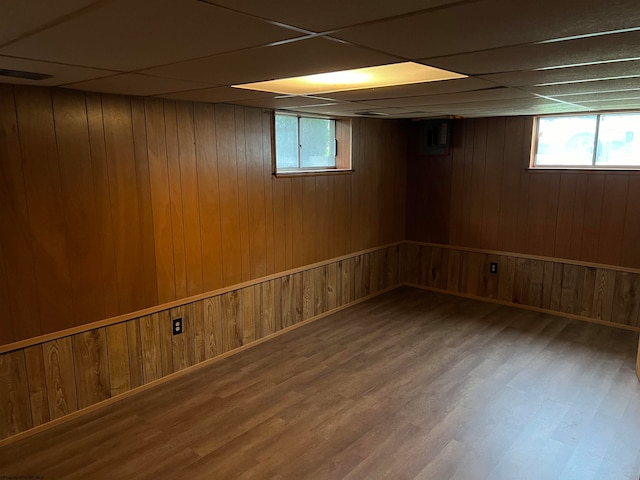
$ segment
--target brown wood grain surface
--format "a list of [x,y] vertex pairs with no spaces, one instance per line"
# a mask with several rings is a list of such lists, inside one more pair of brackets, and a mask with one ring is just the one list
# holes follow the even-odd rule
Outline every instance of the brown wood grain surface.
[[137,192],[140,223],[140,230],[142,246],[142,263],[144,267],[144,294],[143,305],[158,304],[158,292],[157,269],[154,240],[153,217],[149,163],[149,158],[147,144],[147,134],[145,104],[143,98],[131,98],[131,111],[136,169]]
[[90,158],[90,150],[85,99],[84,95],[76,92],[55,90],[52,98],[55,126],[63,210],[66,226],[66,237],[73,261],[69,261],[69,270],[71,282],[74,324],[81,324],[105,318],[104,298],[101,282],[95,282],[94,278],[102,277],[102,260],[100,252],[99,227],[95,206],[91,163],[86,160]]
[[108,354],[108,369],[110,389],[110,395],[113,396],[123,393],[131,389],[130,371],[127,332],[127,324],[121,323],[109,326],[105,329],[106,333]]
[[[479,298],[491,299],[573,316],[623,327],[628,326],[640,330],[640,273],[595,267],[584,264],[564,263],[550,259],[518,257],[497,252],[467,251],[410,242],[402,245],[403,255],[410,267],[405,278],[408,283]],[[489,273],[489,267],[494,262],[498,264],[498,274]]]
[[51,418],[49,411],[47,382],[44,361],[44,353],[42,345],[36,345],[31,347],[24,349],[26,372],[25,372],[28,379],[29,396],[33,426],[37,426],[49,422]]
[[119,304],[122,311],[136,310],[144,307],[144,259],[141,230],[141,222],[137,190],[138,188],[131,114],[131,103],[127,97],[103,96],[102,101],[105,145],[108,170],[115,256]]
[[[89,331],[72,336],[73,356],[78,404],[78,408],[84,408],[111,397],[111,390],[106,329],[102,328]],[[123,376],[128,374],[128,370],[122,368]],[[116,385],[116,388],[122,388],[122,385]],[[123,351],[123,356],[127,355]]]
[[405,165],[406,138],[401,122],[360,119],[340,124],[341,156],[349,137],[353,138],[353,174],[299,178],[277,178],[272,175],[272,113],[259,109],[16,86],[1,86],[0,141],[0,195],[1,223],[0,304],[12,311],[1,320],[0,343],[6,344],[126,314],[291,269],[404,239]]
[[[15,102],[20,142],[21,157],[8,160],[21,162],[24,173],[24,182],[31,233],[30,238],[34,256],[34,271],[38,294],[29,301],[38,301],[41,313],[46,311],[46,322],[41,323],[42,333],[64,329],[74,325],[72,284],[69,265],[70,252],[68,239],[65,234],[65,223],[58,153],[56,146],[56,134],[52,107],[51,91],[47,89],[30,89],[19,87],[15,93]],[[24,319],[24,328],[29,328],[33,319]],[[46,104],[48,108],[42,109],[41,104]]]
[[21,431],[27,430],[32,427],[31,411],[29,397],[30,393],[26,382],[21,379],[26,378],[26,371],[25,352],[21,350],[0,355],[0,412],[2,420],[0,423],[0,436],[7,437]]
[[[67,337],[42,344],[43,351],[44,369],[47,391],[49,410],[49,415],[51,419],[60,418],[78,409],[77,391],[74,366],[74,357],[72,341],[71,337]],[[33,374],[39,374],[34,371]]]
[[[639,249],[632,247],[638,243],[640,228],[637,218],[640,213],[638,198],[640,175],[637,171],[536,170],[528,168],[530,156],[532,117],[457,119],[454,125],[452,146],[448,155],[438,157],[419,155],[415,148],[409,154],[407,184],[407,240],[411,240],[553,257],[634,268],[640,267]],[[438,164],[449,165],[450,173],[444,168],[438,168]]]
[[[117,267],[115,257],[114,226],[112,219],[112,211],[110,187],[104,130],[104,123],[101,96],[96,94],[86,94],[86,102],[92,173],[95,198],[96,214],[98,224],[102,265],[102,277],[98,279],[102,283],[104,299],[105,315],[109,317],[116,315],[121,311],[119,301]],[[157,301],[157,288],[154,281],[154,288],[156,292],[155,300]]]
[[0,210],[3,220],[0,224],[0,235],[4,263],[6,288],[12,320],[3,322],[4,337],[6,342],[37,335],[43,331],[37,298],[37,290],[35,274],[35,262],[31,236],[23,165],[21,161],[15,161],[21,157],[21,151],[13,88],[7,85],[0,85],[0,101],[4,107],[0,111]]

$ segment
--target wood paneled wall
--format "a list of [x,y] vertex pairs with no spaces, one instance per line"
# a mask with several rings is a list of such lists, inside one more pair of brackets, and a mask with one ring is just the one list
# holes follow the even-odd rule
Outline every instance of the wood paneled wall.
[[[68,90],[0,85],[0,311],[0,345],[139,310],[403,239],[405,215],[406,148],[405,131],[400,122],[354,119],[352,129],[354,174],[297,178],[273,178],[271,170],[271,113],[260,109],[86,93]],[[86,340],[101,343],[102,337]]]
[[[289,327],[399,285],[399,244],[371,251],[286,274],[171,309],[5,353],[0,355],[0,440],[54,420],[248,344]],[[184,334],[172,336],[171,319],[183,318]]]
[[453,134],[453,146],[448,156],[420,156],[413,153],[408,162],[408,186],[407,240],[412,240],[552,257],[636,268],[640,268],[640,172],[548,171],[528,171],[533,121],[531,117],[456,119]]
[[[405,281],[413,285],[428,287],[440,291],[460,294],[474,298],[496,300],[502,303],[521,305],[582,318],[640,331],[640,274],[612,268],[590,266],[539,258],[530,258],[506,254],[471,251],[453,247],[407,242],[402,249],[402,274]],[[498,263],[498,274],[490,274],[490,262]]]

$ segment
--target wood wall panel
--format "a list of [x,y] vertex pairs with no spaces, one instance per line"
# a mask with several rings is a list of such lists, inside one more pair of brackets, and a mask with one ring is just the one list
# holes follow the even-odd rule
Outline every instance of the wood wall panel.
[[404,122],[353,119],[353,174],[299,178],[275,178],[272,174],[272,113],[262,109],[104,95],[66,90],[0,85],[0,99],[4,107],[0,113],[0,254],[0,303],[12,312],[0,319],[0,344],[6,344],[132,312],[365,249],[404,239],[407,135]]
[[247,167],[245,117],[245,110],[241,107],[235,107],[234,113],[235,117],[236,157],[238,170],[237,175],[238,201],[239,207],[240,229],[241,263],[241,277],[243,281],[251,280],[250,249],[250,228],[249,219]]
[[141,332],[139,319],[128,323],[127,324],[127,345],[130,373],[130,384],[131,388],[135,388],[144,384],[144,377],[143,356]]
[[[42,321],[42,333],[64,329],[74,326],[72,285],[69,264],[69,252],[68,239],[65,234],[65,222],[56,141],[56,135],[52,107],[51,90],[46,89],[20,90],[16,91],[15,101],[20,142],[21,158],[7,160],[22,162],[31,235],[30,241],[33,247],[37,296],[30,301],[38,300],[41,312],[46,312],[46,321]],[[33,319],[25,319],[26,325],[22,328],[29,328]],[[45,103],[48,108],[40,108]]]
[[178,141],[177,122],[175,102],[171,101],[164,101],[164,110],[168,170],[169,178],[169,187],[171,218],[171,229],[173,237],[173,253],[175,272],[175,292],[176,298],[183,298],[187,296],[187,268],[186,261],[183,206]]
[[222,323],[218,320],[222,317],[221,308],[221,298],[217,296],[204,300],[204,313],[205,357],[212,358],[223,353],[223,338]]
[[131,389],[129,358],[130,358],[128,347],[127,328],[127,324],[121,323],[106,327],[106,332],[108,353],[108,368],[110,391],[110,397],[127,391]]
[[63,208],[68,246],[74,261],[69,262],[72,295],[74,323],[86,323],[105,318],[104,300],[101,282],[95,282],[93,278],[102,276],[102,259],[100,253],[99,228],[97,221],[93,188],[91,163],[86,161],[90,156],[85,99],[64,90],[54,90],[52,99],[54,116]]
[[[640,265],[640,248],[637,248],[640,243],[640,223],[635,216],[628,213],[625,216],[625,220],[623,236],[623,243],[621,249],[621,265]],[[640,204],[640,176],[631,176],[629,178],[627,204],[627,210],[633,212],[635,207]]]
[[226,286],[242,282],[242,260],[240,228],[240,223],[238,171],[236,160],[236,150],[235,107],[228,105],[216,106],[216,132],[220,198],[220,209],[223,214],[221,223],[222,239],[222,249],[224,253],[224,259],[222,263],[224,284]]
[[[248,216],[250,228],[249,249],[251,272],[251,278],[257,278],[266,275],[266,213],[264,201],[265,195],[265,182],[269,185],[268,179],[264,177],[263,164],[262,135],[245,134],[245,146],[247,182],[248,210]],[[245,112],[245,132],[261,132],[263,111],[256,109],[250,109]]]
[[[214,358],[289,327],[399,285],[400,277],[397,271],[401,247],[396,245],[374,250],[281,275],[159,312],[6,353],[0,356],[0,440],[125,393],[206,360]],[[172,321],[182,317],[184,330],[182,335],[172,335]],[[433,268],[443,264],[434,257]]]
[[2,421],[0,425],[0,436],[4,438],[28,429],[32,427],[32,424],[29,396],[28,384],[23,380],[26,379],[26,367],[24,351],[20,350],[19,351],[11,352],[0,356],[0,417]]
[[409,157],[407,192],[407,240],[552,257],[640,269],[640,256],[636,247],[640,234],[638,218],[640,214],[640,171],[528,170],[533,121],[531,117],[457,119],[454,124],[452,148],[447,156],[420,156],[414,146]]
[[[9,289],[7,273],[5,263],[4,255],[1,241],[0,243],[0,311],[6,312],[6,314],[11,314],[11,310],[9,296]],[[0,342],[5,344],[13,342],[15,338],[14,329],[10,324],[6,329],[0,331]]]
[[[555,261],[550,257],[546,259],[521,257],[507,254],[487,253],[431,244],[409,242],[401,246],[403,261],[407,266],[404,281],[410,284],[432,288],[437,290],[532,307],[607,323],[618,326],[629,327],[640,330],[640,274],[619,270]],[[490,274],[489,267],[492,262],[498,263],[498,274]]]
[[160,334],[158,313],[139,318],[142,350],[143,378],[144,383],[150,382],[162,377],[162,360],[160,346]]
[[[102,98],[96,94],[86,94],[86,103],[90,148],[90,156],[93,179],[97,222],[98,222],[100,252],[103,268],[101,273],[102,277],[98,279],[102,284],[104,298],[105,316],[109,317],[117,315],[120,311],[117,279],[118,275],[115,257],[115,248],[111,202],[110,186],[104,134],[104,126],[102,104]],[[153,301],[157,302],[157,286],[154,285],[155,296]]]
[[144,285],[145,275],[143,263],[144,254],[141,241],[142,237],[138,195],[137,177],[131,115],[131,104],[128,98],[112,96],[102,96],[104,134],[110,191],[111,215],[113,225],[115,261],[117,272],[117,280],[119,304],[121,311],[134,311],[144,307]]
[[174,372],[173,343],[172,322],[171,311],[165,310],[157,313],[157,320],[159,327],[159,343],[161,370],[161,376],[165,376]]
[[150,177],[150,186],[152,205],[152,215],[154,231],[155,253],[157,276],[158,302],[163,303],[176,299],[175,277],[175,270],[173,254],[173,240],[171,218],[171,206],[167,160],[165,133],[164,114],[162,101],[154,99],[146,99],[145,106],[147,133],[148,157]]
[[194,317],[195,315],[195,305],[191,303],[189,304],[171,309],[169,315],[172,322],[175,319],[181,318],[183,326],[183,333],[179,335],[171,335],[171,352],[173,371],[177,372],[195,364],[195,348],[196,326]]
[[[72,336],[73,356],[78,404],[78,408],[84,408],[111,397],[111,391],[106,333],[104,327],[77,334]],[[121,386],[119,389],[124,390]]]
[[77,410],[78,409],[72,341],[71,337],[66,337],[43,344],[44,368],[46,383],[50,418],[54,419],[62,417]]
[[35,345],[24,350],[26,371],[27,378],[29,378],[29,396],[33,426],[37,426],[46,423],[51,419],[48,406],[48,393],[46,379],[44,360],[43,345]]
[[155,253],[152,205],[149,163],[147,144],[146,114],[143,98],[131,98],[132,112],[132,122],[136,168],[137,193],[142,243],[142,263],[144,270],[144,304],[158,304],[157,267]]
[[35,335],[42,331],[37,298],[34,257],[30,229],[22,162],[14,160],[21,157],[20,145],[13,90],[10,86],[0,85],[0,101],[3,107],[0,111],[0,214],[3,220],[0,224],[0,240],[2,248],[9,306],[13,322],[6,322],[2,326],[4,341],[9,342]]

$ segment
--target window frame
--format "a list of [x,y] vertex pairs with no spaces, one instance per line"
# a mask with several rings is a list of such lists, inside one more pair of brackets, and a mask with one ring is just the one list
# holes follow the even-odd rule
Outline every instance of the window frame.
[[[351,149],[352,129],[351,118],[301,113],[293,111],[287,111],[273,110],[271,115],[272,137],[271,141],[272,149],[272,172],[275,177],[308,176],[323,175],[349,174],[353,172],[351,160]],[[298,133],[300,130],[300,118],[315,118],[331,120],[335,121],[334,138],[336,142],[335,151],[335,167],[305,167],[278,169],[277,163],[276,132],[276,115],[285,115],[297,118]]]
[[[533,122],[531,148],[529,165],[528,169],[533,171],[556,170],[587,171],[593,172],[604,171],[621,171],[640,172],[640,156],[638,165],[624,165],[596,164],[597,154],[597,147],[599,140],[601,115],[609,115],[640,114],[640,110],[613,110],[611,111],[583,112],[572,112],[559,114],[537,115],[533,116]],[[547,165],[536,165],[535,163],[538,146],[538,132],[540,119],[544,118],[581,117],[596,116],[596,125],[594,139],[594,146],[591,165],[571,165],[567,164]]]

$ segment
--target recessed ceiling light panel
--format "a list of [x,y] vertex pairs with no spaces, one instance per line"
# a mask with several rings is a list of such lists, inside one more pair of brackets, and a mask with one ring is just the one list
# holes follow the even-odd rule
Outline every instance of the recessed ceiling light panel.
[[270,92],[278,94],[293,95],[310,95],[393,86],[422,83],[452,79],[465,78],[465,75],[411,62],[400,63],[318,74],[237,85],[232,86],[238,88]]

